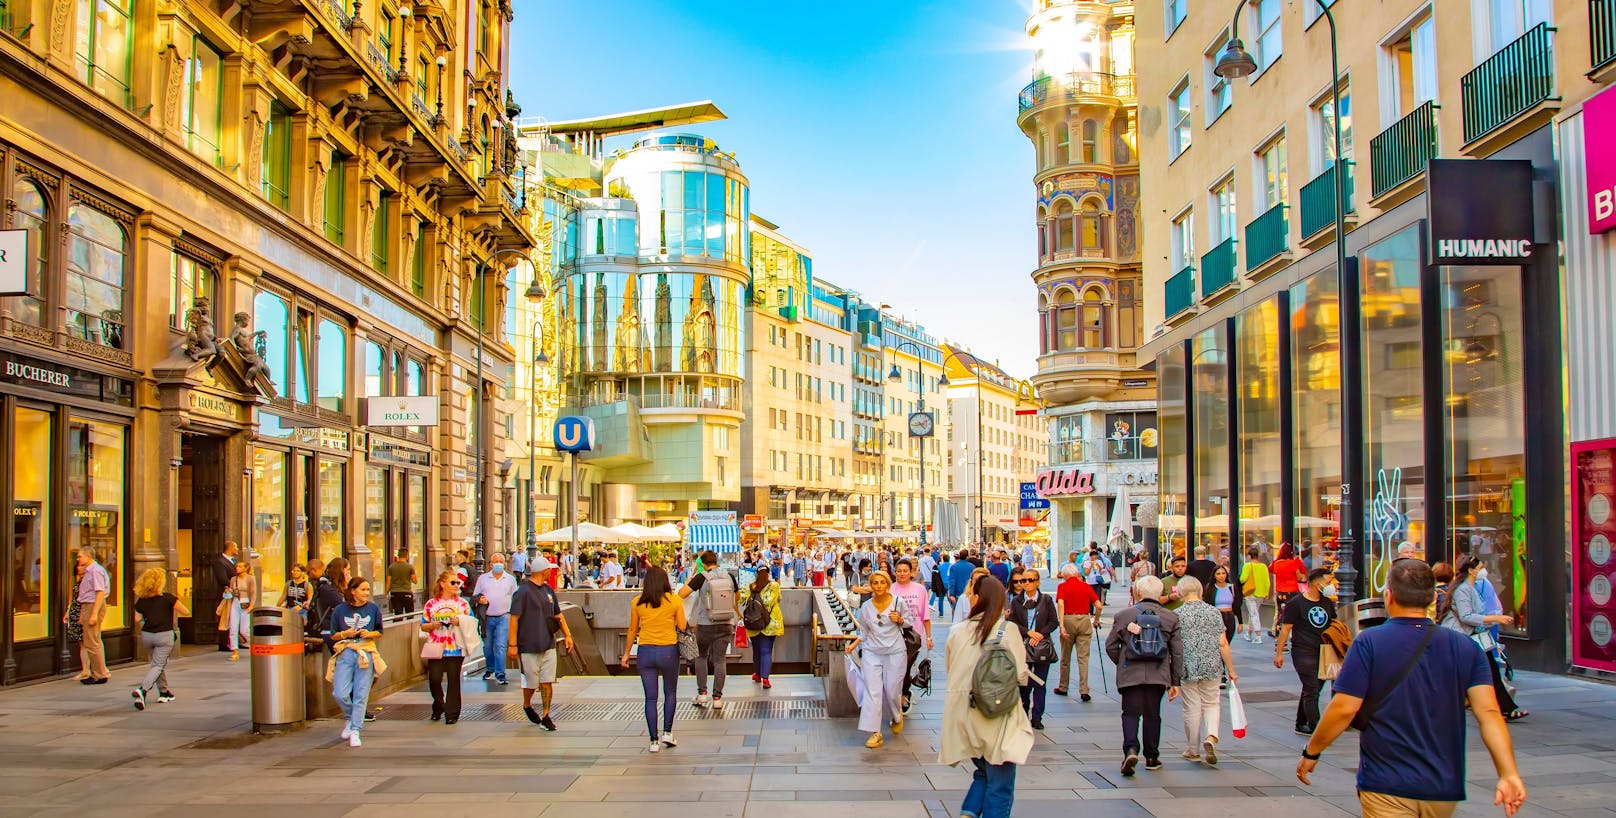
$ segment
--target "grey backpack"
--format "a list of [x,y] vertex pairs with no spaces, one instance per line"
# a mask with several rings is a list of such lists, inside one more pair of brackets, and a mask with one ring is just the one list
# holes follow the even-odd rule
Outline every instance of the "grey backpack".
[[735,620],[736,596],[736,582],[726,570],[714,570],[706,573],[701,593],[703,602],[710,620],[714,624],[727,624]]
[[971,706],[988,718],[1001,717],[1020,705],[1020,684],[1019,673],[1014,656],[1002,643],[1007,623],[1002,620],[996,634],[985,644],[972,673],[970,700]]

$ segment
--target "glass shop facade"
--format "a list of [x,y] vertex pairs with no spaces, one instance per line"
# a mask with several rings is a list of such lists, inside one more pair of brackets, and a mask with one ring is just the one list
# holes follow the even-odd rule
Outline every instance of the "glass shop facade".
[[[1556,184],[1552,141],[1546,128],[1503,151],[1525,174],[1514,188],[1480,197],[1431,173],[1427,190],[1348,232],[1346,253],[1357,268],[1359,325],[1344,331],[1334,246],[1327,244],[1182,323],[1156,343],[1160,409],[1160,512],[1157,531],[1163,552],[1192,555],[1198,545],[1238,563],[1253,544],[1269,556],[1280,543],[1292,543],[1311,564],[1335,565],[1345,482],[1356,497],[1358,598],[1380,595],[1400,544],[1411,543],[1431,562],[1472,554],[1484,560],[1506,613],[1517,618],[1505,644],[1517,666],[1559,671],[1565,669],[1565,444],[1561,352],[1562,307],[1552,197],[1533,198],[1532,187]],[[1464,215],[1481,206],[1526,217],[1529,258],[1502,257],[1521,244],[1474,245],[1471,259],[1439,258],[1438,250],[1472,246],[1440,243],[1433,231],[1476,230],[1476,221],[1450,229],[1445,213]],[[1342,466],[1343,331],[1356,332],[1358,343],[1362,419],[1349,437],[1363,448],[1363,474],[1345,481]],[[1483,162],[1463,161],[1465,174],[1477,170]]]

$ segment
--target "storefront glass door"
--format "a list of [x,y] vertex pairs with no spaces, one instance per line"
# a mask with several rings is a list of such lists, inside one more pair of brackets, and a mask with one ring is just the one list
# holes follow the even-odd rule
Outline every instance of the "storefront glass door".
[[252,519],[250,552],[258,559],[260,605],[272,605],[280,598],[274,595],[284,590],[288,555],[287,540],[286,500],[291,492],[287,463],[288,453],[274,449],[256,448],[253,457]]
[[75,417],[68,424],[66,468],[67,472],[67,554],[75,555],[79,547],[88,545],[94,549],[97,560],[107,571],[111,580],[103,629],[111,630],[127,625],[123,589],[125,585],[123,554],[125,501],[126,431],[123,426]]
[[385,566],[391,562],[388,504],[389,487],[388,472],[380,468],[370,467],[365,470],[365,543],[370,552],[371,564],[364,567],[360,573],[375,582],[384,576]]
[[427,564],[426,511],[427,493],[427,474],[404,473],[406,491],[405,502],[406,511],[405,542],[418,567],[416,589],[418,595],[434,577],[433,567]]
[[55,578],[50,537],[52,469],[52,415],[47,411],[17,406],[13,416],[14,437],[12,470],[14,496],[11,511],[12,530],[11,535],[16,587],[11,592],[14,643],[50,638],[56,631],[56,618],[51,615],[53,591],[70,589],[72,577],[70,566],[65,577]]

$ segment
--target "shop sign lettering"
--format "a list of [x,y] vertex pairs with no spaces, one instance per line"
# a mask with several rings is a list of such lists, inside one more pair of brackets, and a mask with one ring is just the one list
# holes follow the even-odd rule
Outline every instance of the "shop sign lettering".
[[16,361],[6,361],[4,368],[5,375],[9,378],[31,381],[53,387],[66,388],[71,387],[71,375],[42,367],[20,363]]
[[193,391],[188,394],[188,404],[191,410],[201,413],[223,418],[232,419],[236,418],[235,406],[231,401],[215,396]]
[[38,517],[40,508],[36,506],[18,506],[13,509],[13,517]]
[[1534,249],[1532,239],[1536,234],[1533,188],[1533,164],[1527,160],[1497,159],[1431,159],[1427,165],[1427,214],[1431,265],[1524,265],[1530,263]]
[[1526,259],[1531,257],[1533,249],[1531,239],[1445,239],[1438,242],[1438,255],[1446,259],[1492,259],[1501,258]]
[[1095,490],[1093,472],[1082,471],[1076,468],[1067,468],[1045,471],[1039,474],[1036,481],[1036,490],[1041,497],[1049,497],[1092,494]]
[[438,410],[439,404],[436,396],[372,397],[367,404],[367,427],[392,427],[437,426],[439,417]]

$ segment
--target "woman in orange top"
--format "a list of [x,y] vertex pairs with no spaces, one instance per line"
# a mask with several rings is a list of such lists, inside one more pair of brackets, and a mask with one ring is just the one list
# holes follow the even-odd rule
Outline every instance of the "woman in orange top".
[[[677,698],[677,685],[680,658],[677,645],[679,633],[689,628],[682,599],[672,593],[671,583],[665,569],[654,566],[648,569],[642,581],[641,592],[632,605],[625,650],[620,662],[621,668],[629,668],[629,647],[638,644],[637,663],[645,699],[644,712],[650,735],[649,752],[656,753],[664,746],[671,748],[677,746],[672,730]],[[659,737],[657,727],[657,684],[660,679],[662,689],[662,730]]]
[[[1270,566],[1276,598],[1276,611],[1283,611],[1287,601],[1298,592],[1301,584],[1305,582],[1307,570],[1303,561],[1298,557],[1294,548],[1288,541],[1281,545],[1277,558]],[[1270,635],[1277,638],[1279,623],[1276,613],[1275,627],[1270,631]]]

